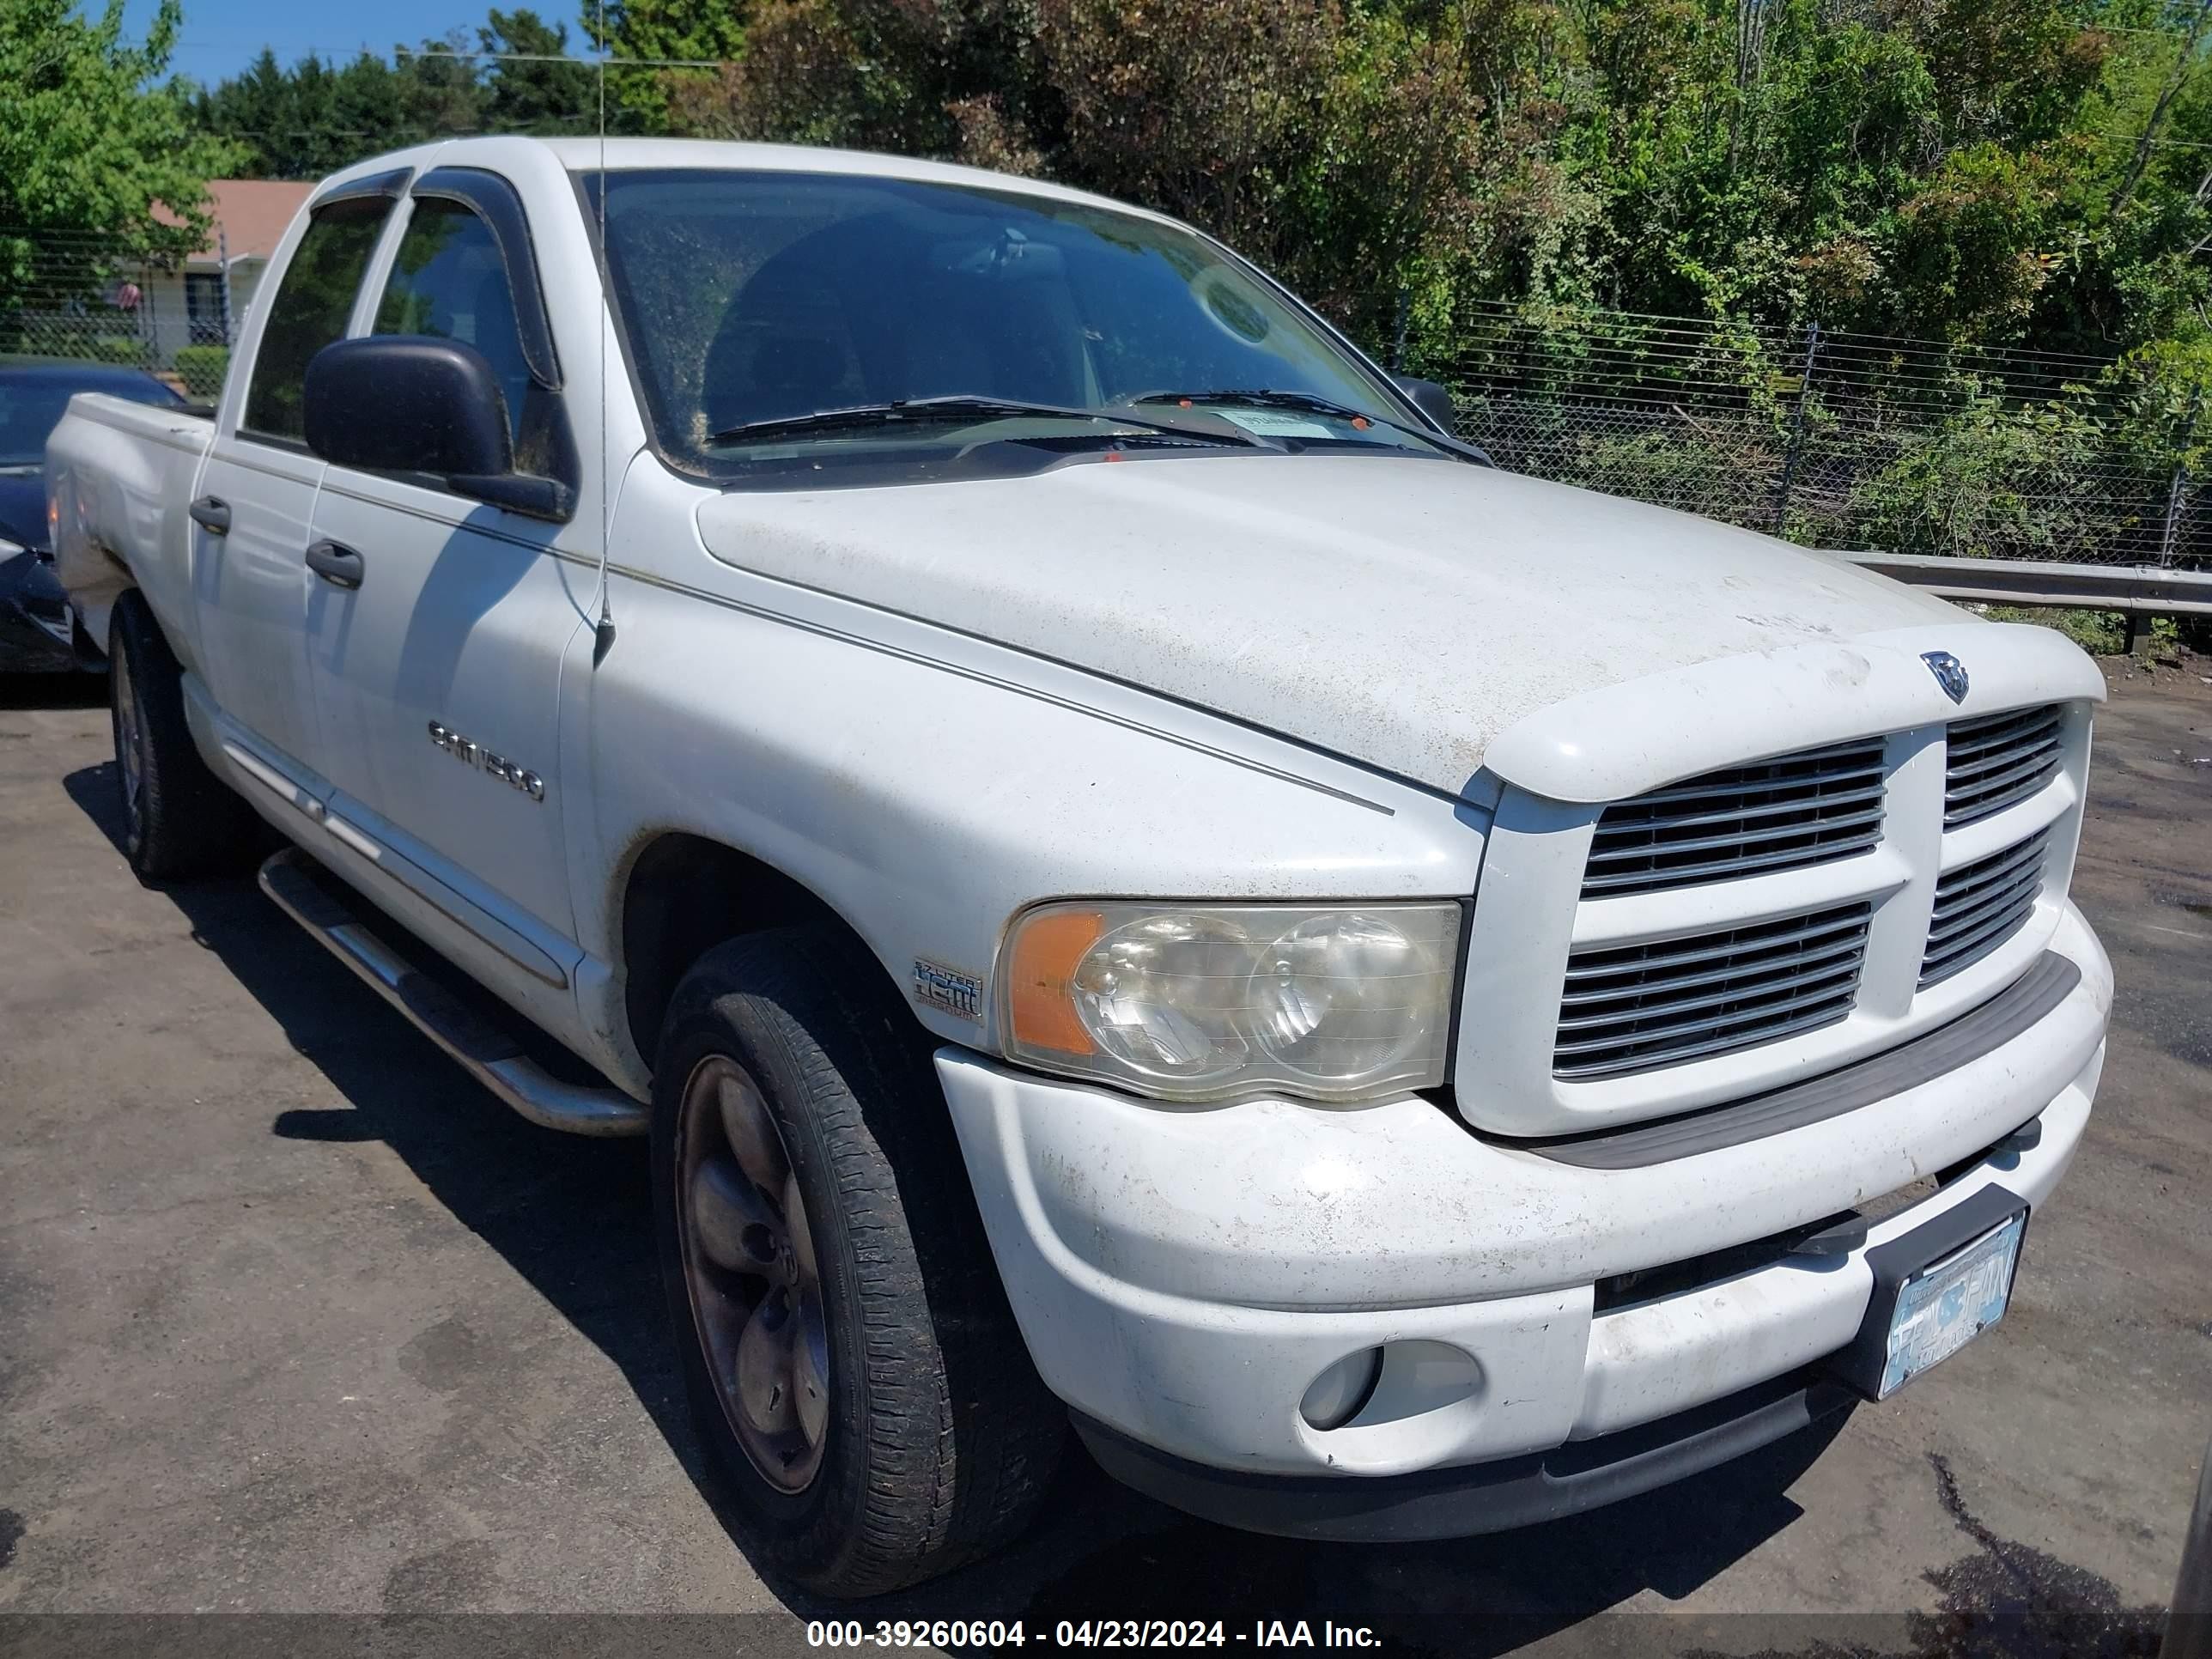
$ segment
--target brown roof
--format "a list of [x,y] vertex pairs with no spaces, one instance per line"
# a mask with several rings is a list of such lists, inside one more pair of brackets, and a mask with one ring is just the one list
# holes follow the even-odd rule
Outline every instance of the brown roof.
[[[234,261],[240,258],[269,258],[296,211],[315,188],[311,182],[253,179],[217,179],[209,182],[215,223],[204,246],[189,263],[213,263],[219,247]],[[173,222],[173,216],[157,204],[155,213],[161,219]],[[221,228],[222,240],[219,244],[215,228]]]

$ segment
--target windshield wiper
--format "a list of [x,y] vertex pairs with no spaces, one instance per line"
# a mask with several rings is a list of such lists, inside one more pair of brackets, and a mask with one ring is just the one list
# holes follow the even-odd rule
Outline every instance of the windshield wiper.
[[1396,423],[1338,402],[1301,392],[1261,388],[1223,388],[1196,391],[1166,391],[1146,393],[1130,401],[1137,404],[1186,402],[1194,405],[1207,404],[1279,409],[1336,416],[1349,420],[1359,419],[1389,426]]
[[1116,411],[1040,404],[967,394],[953,394],[851,406],[744,422],[714,433],[709,441],[717,445],[762,441],[787,434],[816,434],[900,425],[1029,416],[1103,422],[1223,444],[1256,447],[1256,440],[1242,432],[1206,429]]
[[1129,400],[1133,404],[1180,403],[1194,405],[1210,404],[1280,410],[1324,415],[1351,422],[1382,426],[1413,436],[1487,465],[1494,465],[1486,451],[1455,436],[1358,409],[1325,398],[1301,392],[1262,388],[1221,388],[1195,391],[1168,391],[1152,392]]

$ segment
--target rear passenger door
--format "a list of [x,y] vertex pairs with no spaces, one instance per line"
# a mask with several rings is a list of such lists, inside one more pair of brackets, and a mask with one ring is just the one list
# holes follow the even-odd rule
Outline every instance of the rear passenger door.
[[[331,465],[317,500],[311,540],[352,559],[357,585],[313,576],[307,604],[309,675],[331,781],[330,826],[346,872],[376,890],[380,878],[398,884],[442,921],[434,942],[527,1001],[564,987],[576,958],[556,774],[558,690],[564,650],[588,621],[596,580],[596,526],[530,517],[460,495],[434,477],[372,472]],[[519,470],[574,483],[579,459],[521,203],[503,179],[477,168],[441,168],[416,180],[372,316],[374,333],[442,336],[470,344],[491,363],[506,396]]]
[[319,744],[301,623],[310,580],[305,562],[316,492],[325,469],[303,441],[302,388],[307,361],[322,347],[345,336],[374,252],[406,176],[404,172],[343,185],[315,203],[262,321],[241,392],[225,402],[192,507],[191,568],[200,622],[204,676],[216,704],[276,768],[304,782],[317,770]]

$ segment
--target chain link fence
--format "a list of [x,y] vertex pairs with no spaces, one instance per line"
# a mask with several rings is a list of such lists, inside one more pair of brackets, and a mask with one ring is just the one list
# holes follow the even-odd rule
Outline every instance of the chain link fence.
[[1464,433],[1507,467],[1781,534],[1803,544],[1932,555],[2201,568],[2212,563],[2212,517],[2197,507],[2190,473],[2198,424],[2195,403],[2124,361],[1947,342],[1498,304],[1468,307],[1454,332],[1459,346],[1445,363],[1413,363],[1452,386]]
[[144,369],[195,399],[212,399],[218,392],[246,300],[260,262],[232,260],[220,231],[202,252],[169,264],[148,264],[114,238],[91,232],[67,232],[0,225],[0,354],[85,360]]
[[[2201,434],[2197,405],[2124,361],[1984,345],[1618,313],[1484,303],[1462,307],[1449,333],[1455,347],[1441,363],[1418,354],[1408,366],[1451,386],[1465,434],[1511,469],[1665,505],[1832,549],[2212,568],[2212,510],[2199,505],[2191,471]],[[148,264],[100,234],[0,228],[0,353],[86,359],[144,368],[197,400],[215,398],[263,261],[231,256],[220,230],[202,250],[167,265]]]

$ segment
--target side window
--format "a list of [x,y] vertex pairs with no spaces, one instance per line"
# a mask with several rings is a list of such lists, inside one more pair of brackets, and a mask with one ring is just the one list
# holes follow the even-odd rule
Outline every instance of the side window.
[[510,426],[519,451],[524,447],[522,425],[532,376],[521,347],[510,280],[491,229],[474,210],[459,203],[427,197],[417,200],[398,247],[374,325],[378,334],[431,335],[454,339],[473,347],[489,362],[504,392]]
[[324,347],[343,337],[371,254],[392,205],[389,198],[376,197],[340,201],[318,210],[281,279],[254,361],[242,425],[252,434],[296,441],[303,440],[302,389],[307,362]]

